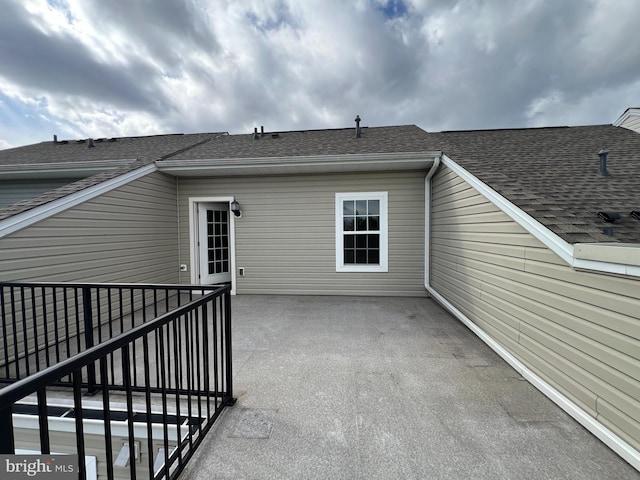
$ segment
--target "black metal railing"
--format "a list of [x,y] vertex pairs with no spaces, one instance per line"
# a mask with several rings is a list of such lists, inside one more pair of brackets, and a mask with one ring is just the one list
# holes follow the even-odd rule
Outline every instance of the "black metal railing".
[[[3,339],[3,348],[16,353],[20,361],[5,354],[4,376],[31,373],[27,377],[0,389],[0,453],[14,453],[16,448],[42,452],[77,453],[81,459],[91,455],[99,458],[100,475],[110,479],[126,471],[129,478],[176,478],[224,408],[234,403],[232,381],[230,286],[213,287],[208,293],[202,287],[119,285],[2,284],[1,288],[3,327],[11,331]],[[80,478],[85,478],[84,463],[80,461]],[[57,350],[50,336],[63,344]],[[39,325],[51,320],[49,328]]]
[[[0,382],[13,382],[57,363],[149,320],[203,294],[203,287],[178,285],[118,284],[5,283],[0,283],[0,312],[2,339],[0,346]],[[95,372],[90,370],[82,381],[90,390],[95,380]],[[71,385],[71,378],[60,380],[62,384]],[[113,365],[109,365],[110,374],[114,375]]]

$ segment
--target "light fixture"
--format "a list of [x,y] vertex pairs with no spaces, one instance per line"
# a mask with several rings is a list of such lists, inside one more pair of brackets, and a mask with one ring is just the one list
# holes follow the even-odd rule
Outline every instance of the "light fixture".
[[631,217],[636,218],[634,219],[640,220],[640,211],[637,211],[635,210],[630,212]]
[[241,210],[240,209],[240,205],[238,201],[237,200],[233,200],[230,204],[230,209],[232,213],[233,213],[235,217],[240,218],[242,214]]

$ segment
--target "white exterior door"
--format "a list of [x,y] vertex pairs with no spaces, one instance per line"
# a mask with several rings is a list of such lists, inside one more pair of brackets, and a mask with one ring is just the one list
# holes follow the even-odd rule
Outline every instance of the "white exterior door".
[[231,282],[230,212],[228,203],[199,203],[198,208],[198,239],[200,284],[211,284]]

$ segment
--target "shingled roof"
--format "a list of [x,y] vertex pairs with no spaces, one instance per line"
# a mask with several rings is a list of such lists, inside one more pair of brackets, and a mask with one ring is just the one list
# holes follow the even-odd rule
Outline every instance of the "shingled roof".
[[0,220],[13,216],[124,174],[148,164],[213,139],[223,133],[200,133],[198,134],[184,134],[94,139],[92,148],[88,148],[88,140],[62,140],[57,142],[49,141],[0,151],[0,171],[8,172],[24,168],[32,169],[38,167],[45,168],[54,164],[85,164],[93,162],[99,163],[112,160],[130,160],[126,165],[85,178],[35,197],[18,202],[0,210]]
[[[596,242],[640,243],[640,221],[628,215],[633,210],[640,210],[640,134],[613,125],[493,130],[459,131],[428,133],[414,125],[384,127],[363,127],[361,138],[355,138],[354,128],[281,132],[267,132],[255,139],[253,134],[232,135],[218,134],[166,135],[96,140],[92,149],[85,144],[71,141],[63,144],[48,142],[8,150],[0,151],[0,166],[51,162],[132,159],[126,166],[99,174],[0,210],[0,220],[117,176],[154,161],[164,159],[181,160],[273,158],[337,155],[442,151],[454,161],[569,243]],[[603,146],[609,150],[608,169],[611,175],[607,177],[598,176],[599,164],[598,152]],[[597,216],[600,211],[620,212],[621,220],[609,225]],[[603,227],[613,227],[612,235],[604,235]]]
[[276,132],[266,132],[263,137],[259,132],[256,140],[253,134],[242,134],[219,137],[215,142],[204,144],[181,154],[172,156],[171,160],[252,158],[297,157],[332,155],[414,152],[425,152],[427,133],[416,125],[406,125],[402,126],[372,127],[361,127],[361,138],[355,138],[355,128]]
[[[438,146],[446,155],[569,243],[594,242],[611,242],[640,243],[640,221],[630,216],[632,210],[640,210],[640,134],[612,125],[591,126],[446,132],[429,134],[429,144]],[[599,176],[599,152],[602,147],[608,148],[608,177]],[[608,224],[597,216],[600,211],[620,212],[620,221]],[[613,227],[613,234],[609,236],[603,233],[603,227]]]

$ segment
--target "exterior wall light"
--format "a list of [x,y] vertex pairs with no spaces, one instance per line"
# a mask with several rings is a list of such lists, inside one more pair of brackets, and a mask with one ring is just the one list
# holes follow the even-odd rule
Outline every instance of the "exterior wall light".
[[240,205],[238,201],[237,200],[233,200],[230,204],[230,209],[232,213],[233,213],[235,217],[240,218],[242,214],[241,210],[240,209]]

